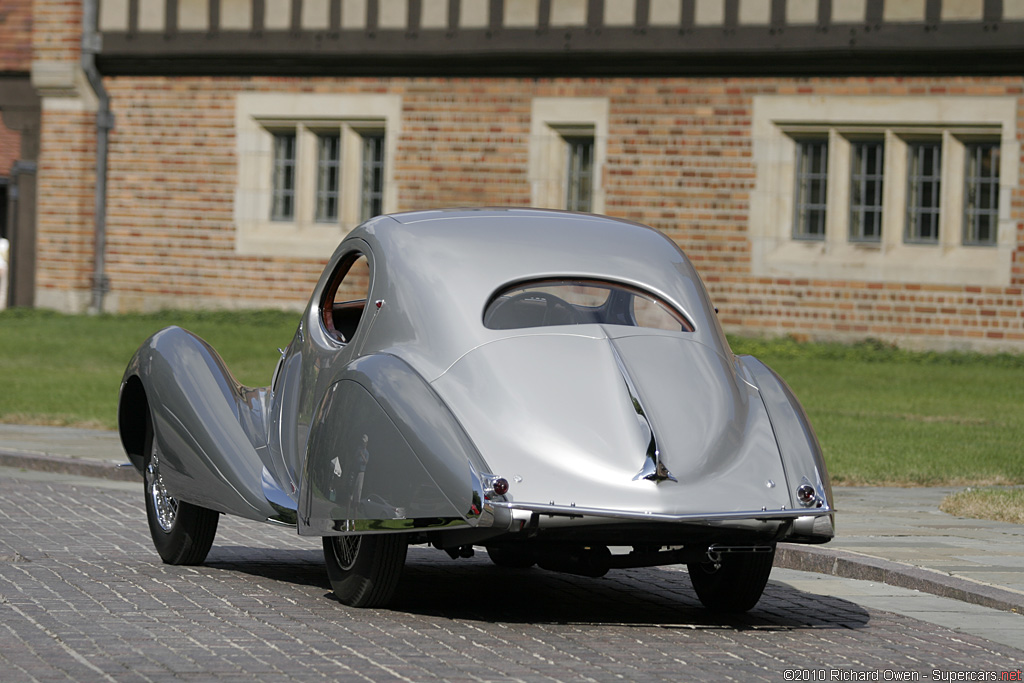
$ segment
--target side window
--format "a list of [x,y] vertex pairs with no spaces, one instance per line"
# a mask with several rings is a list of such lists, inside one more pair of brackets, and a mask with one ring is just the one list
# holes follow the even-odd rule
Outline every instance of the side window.
[[371,279],[370,267],[366,256],[358,252],[352,252],[341,261],[321,301],[321,317],[325,329],[330,336],[343,343],[351,341],[355,334],[363,313],[369,294]]

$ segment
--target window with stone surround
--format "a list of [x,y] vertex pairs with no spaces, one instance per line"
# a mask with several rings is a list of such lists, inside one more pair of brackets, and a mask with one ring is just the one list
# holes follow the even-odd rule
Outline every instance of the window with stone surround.
[[545,97],[534,99],[532,105],[529,178],[533,205],[539,207],[601,213],[604,209],[603,170],[606,156],[609,104],[605,98]]
[[857,242],[878,242],[881,238],[881,228],[883,212],[884,172],[884,139],[879,139],[851,140],[851,158],[850,219],[849,240]]
[[754,272],[762,275],[862,279],[931,283],[1006,284],[1010,280],[1013,228],[1005,196],[1017,182],[1017,168],[1005,159],[1019,155],[1013,98],[986,97],[861,97],[759,96],[754,98],[753,141],[757,179],[749,216]]
[[795,212],[793,233],[794,239],[824,239],[827,202],[827,162],[828,150],[827,139],[797,139],[796,144]]
[[359,132],[361,139],[361,157],[360,161],[362,174],[359,190],[360,198],[360,220],[364,221],[381,214],[383,210],[384,163],[384,142],[385,138],[383,130],[364,130]]
[[396,138],[401,126],[401,100],[400,96],[273,93],[239,94],[236,109],[236,147],[238,163],[238,181],[235,194],[236,250],[242,254],[322,257],[331,252],[349,230],[370,217],[398,209],[393,173]]
[[968,142],[965,146],[964,231],[963,242],[969,245],[991,245],[996,243],[996,231],[999,219],[1000,147],[998,142]]
[[306,222],[310,219],[318,224],[343,224],[350,227],[382,213],[385,181],[385,141],[384,122],[380,120],[352,120],[285,123],[275,120],[260,121],[272,139],[271,196],[270,220],[277,222]]
[[908,156],[907,171],[906,227],[905,239],[908,243],[937,244],[939,240],[939,230],[941,214],[941,201],[942,169],[941,165],[942,149],[941,140],[915,140],[907,143]]
[[317,169],[316,206],[315,219],[320,222],[332,222],[338,219],[339,189],[339,181],[341,138],[340,134],[332,131],[323,133],[317,135]]
[[566,174],[567,195],[566,200],[566,208],[571,211],[592,212],[594,138],[591,130],[580,133],[563,135],[567,151]]
[[282,132],[270,131],[273,139],[272,186],[271,220],[280,221],[290,221],[294,219],[294,201],[295,193],[296,135],[294,129]]

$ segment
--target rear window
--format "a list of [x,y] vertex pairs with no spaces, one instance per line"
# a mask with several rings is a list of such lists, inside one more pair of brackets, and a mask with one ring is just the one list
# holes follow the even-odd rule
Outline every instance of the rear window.
[[656,296],[633,287],[604,281],[566,279],[517,284],[499,292],[490,302],[484,311],[484,324],[487,328],[500,330],[578,324],[609,324],[691,332],[694,328],[687,318]]

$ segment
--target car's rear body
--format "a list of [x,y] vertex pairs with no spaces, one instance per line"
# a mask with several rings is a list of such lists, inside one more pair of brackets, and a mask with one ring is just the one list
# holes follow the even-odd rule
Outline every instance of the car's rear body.
[[[772,550],[778,541],[825,542],[833,535],[831,490],[819,447],[805,414],[788,387],[762,363],[731,353],[705,289],[689,261],[670,240],[651,228],[603,217],[532,210],[426,211],[376,218],[351,233],[331,258],[268,389],[240,388],[211,348],[182,329],[163,330],[142,346],[126,372],[120,410],[123,442],[136,467],[145,468],[150,434],[160,457],[162,485],[177,499],[213,510],[297,526],[300,534],[334,537],[367,534],[405,534],[410,542],[428,541],[455,554],[476,544],[535,553],[554,568],[597,574],[609,567],[713,559],[721,553]],[[356,257],[367,262],[363,299],[338,304],[336,295]],[[607,546],[632,546],[628,558],[608,552]]]

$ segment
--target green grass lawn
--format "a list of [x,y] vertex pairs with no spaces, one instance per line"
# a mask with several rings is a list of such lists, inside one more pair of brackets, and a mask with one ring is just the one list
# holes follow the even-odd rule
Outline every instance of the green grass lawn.
[[15,309],[0,312],[0,422],[83,426],[112,429],[116,427],[116,409],[119,386],[125,367],[139,345],[154,332],[173,324],[180,325],[208,341],[218,352],[239,381],[250,386],[269,385],[279,355],[277,348],[289,344],[301,314],[270,311],[242,312],[169,312],[147,315],[64,315],[47,311]]
[[799,344],[790,340],[767,341],[736,339],[731,341],[735,353],[752,353],[766,362],[785,378],[804,405],[817,432],[834,483],[845,485],[888,484],[909,485],[1024,484],[1024,356],[953,353],[914,353],[875,343],[853,345],[825,344]]
[[[972,485],[1024,483],[1024,356],[1004,355],[913,353],[878,344],[800,344],[790,340],[730,339],[734,352],[756,354],[784,377],[803,402],[820,439],[835,484]],[[14,310],[0,312],[0,422],[115,427],[117,392],[124,368],[137,346],[152,333],[170,324],[179,324],[209,341],[240,381],[253,387],[269,385],[280,347],[289,343],[300,314],[275,312],[168,312],[154,315],[70,316],[44,311]]]

